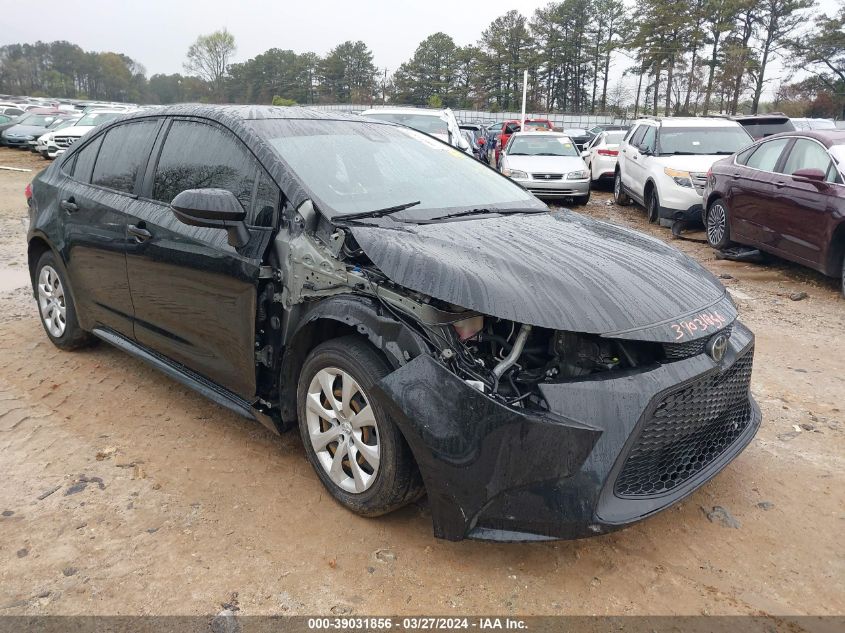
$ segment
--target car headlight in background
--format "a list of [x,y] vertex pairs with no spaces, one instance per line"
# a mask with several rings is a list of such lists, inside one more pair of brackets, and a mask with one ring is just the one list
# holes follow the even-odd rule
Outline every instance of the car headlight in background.
[[528,179],[528,175],[526,172],[519,170],[504,168],[502,171],[503,174],[513,179]]
[[671,177],[678,186],[692,188],[693,185],[690,176],[690,172],[686,171],[678,170],[667,167],[664,168],[664,172],[667,176]]
[[567,180],[578,180],[587,179],[589,174],[587,170],[581,170],[577,171],[572,171],[567,174]]
[[28,135],[24,138],[27,140],[33,140],[36,138],[32,135]]

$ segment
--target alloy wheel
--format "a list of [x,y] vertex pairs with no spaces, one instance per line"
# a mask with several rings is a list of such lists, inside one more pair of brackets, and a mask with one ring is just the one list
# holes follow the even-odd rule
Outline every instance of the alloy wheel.
[[64,334],[66,327],[66,306],[65,293],[57,271],[49,265],[44,265],[40,271],[37,288],[39,306],[42,319],[47,330],[55,338],[59,338]]
[[710,209],[707,215],[707,232],[708,240],[711,246],[715,246],[720,244],[725,235],[726,225],[726,212],[722,204],[716,202]]
[[351,493],[362,493],[372,486],[378,472],[381,453],[378,426],[370,403],[357,381],[348,373],[338,368],[328,367],[318,371],[311,380],[306,397],[306,420],[309,438],[317,459],[334,484]]

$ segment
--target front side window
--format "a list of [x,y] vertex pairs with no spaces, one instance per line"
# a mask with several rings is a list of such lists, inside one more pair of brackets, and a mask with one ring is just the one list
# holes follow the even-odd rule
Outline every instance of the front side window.
[[413,130],[372,122],[267,119],[248,122],[266,139],[322,212],[330,217],[382,209],[414,203],[413,207],[395,214],[393,218],[428,218],[442,215],[444,210],[450,212],[478,208],[516,208],[529,210],[546,209],[544,205],[525,190],[468,155]]
[[639,147],[642,152],[653,152],[655,148],[656,136],[656,128],[653,126],[646,126],[646,130],[640,142]]
[[146,166],[155,133],[159,124],[159,120],[146,120],[119,125],[109,130],[106,134],[92,173],[91,184],[100,186],[126,193],[133,193],[138,175]]
[[165,140],[156,168],[152,195],[154,199],[168,204],[181,192],[189,189],[212,188],[226,189],[235,195],[245,210],[249,210],[258,164],[235,135],[225,129],[199,122],[177,120],[173,122]]
[[745,165],[752,168],[770,172],[774,170],[783,151],[790,139],[786,138],[779,139],[765,142],[756,147],[747,160]]
[[550,136],[539,134],[533,134],[529,136],[521,136],[513,137],[507,152],[510,155],[545,156],[578,156],[580,155],[575,145],[569,138],[565,137]]
[[636,128],[632,135],[629,139],[629,144],[635,147],[639,147],[641,141],[646,132],[646,129],[650,127],[646,125],[641,125]]
[[749,145],[752,140],[748,133],[738,124],[734,126],[716,127],[665,127],[661,130],[660,139],[660,155],[731,155]]
[[788,175],[792,175],[797,171],[803,169],[817,169],[829,176],[831,164],[831,160],[826,150],[819,144],[814,141],[806,139],[797,139],[790,152],[784,165],[782,172]]

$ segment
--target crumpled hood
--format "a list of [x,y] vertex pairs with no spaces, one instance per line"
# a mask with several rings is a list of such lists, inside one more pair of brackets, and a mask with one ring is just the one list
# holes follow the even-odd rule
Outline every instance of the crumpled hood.
[[[394,223],[385,217],[376,225],[355,225],[350,230],[365,253],[392,281],[414,291],[488,315],[547,328],[608,335],[625,333],[625,338],[671,341],[677,337],[671,323],[680,318],[694,314],[717,304],[727,322],[737,315],[719,280],[690,258],[654,238],[566,211],[548,214],[514,215],[422,225]],[[631,330],[643,330],[640,336]]]

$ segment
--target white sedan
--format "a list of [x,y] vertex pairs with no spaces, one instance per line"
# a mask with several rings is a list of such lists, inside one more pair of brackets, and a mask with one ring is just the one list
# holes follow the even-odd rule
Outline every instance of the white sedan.
[[602,132],[593,139],[585,148],[581,155],[589,168],[592,182],[596,182],[603,179],[613,180],[619,152],[619,145],[626,134],[626,130],[611,130]]

